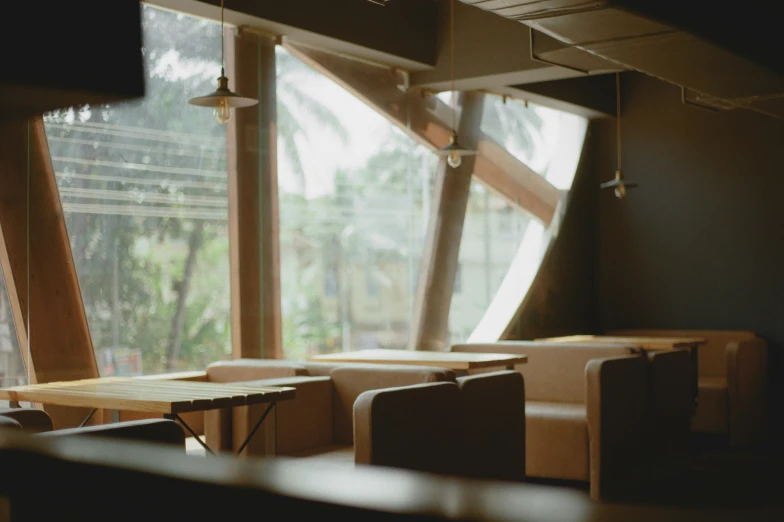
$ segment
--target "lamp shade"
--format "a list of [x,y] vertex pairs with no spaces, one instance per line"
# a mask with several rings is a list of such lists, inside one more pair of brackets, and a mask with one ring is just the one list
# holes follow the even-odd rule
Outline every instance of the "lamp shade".
[[258,100],[243,96],[228,89],[228,79],[224,76],[218,77],[218,88],[211,93],[204,96],[192,98],[187,102],[193,105],[204,107],[218,107],[225,103],[232,108],[240,108],[253,106],[258,104]]
[[477,153],[476,151],[466,148],[459,144],[457,134],[453,132],[450,138],[449,144],[445,146],[440,148],[436,151],[439,156],[447,156],[456,154],[460,156],[473,155]]

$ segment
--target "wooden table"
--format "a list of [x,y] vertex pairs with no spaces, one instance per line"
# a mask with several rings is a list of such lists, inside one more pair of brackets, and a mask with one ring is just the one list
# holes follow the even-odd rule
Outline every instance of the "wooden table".
[[706,338],[696,337],[654,337],[614,336],[592,335],[571,335],[573,336],[542,338],[535,341],[569,343],[595,343],[618,344],[637,347],[646,350],[669,350],[688,349],[691,357],[693,398],[693,412],[695,412],[698,404],[699,377],[698,362],[698,348],[707,342]]
[[20,386],[0,390],[0,399],[8,400],[12,407],[19,407],[19,402],[24,401],[62,406],[87,407],[93,409],[80,425],[85,426],[97,409],[111,410],[113,422],[119,421],[119,410],[152,413],[159,413],[165,418],[178,421],[209,453],[213,453],[201,439],[179,415],[184,413],[268,403],[268,407],[239,449],[238,454],[242,452],[278,400],[294,399],[296,389],[291,387],[263,387],[225,383],[155,380],[136,378],[113,377]]
[[527,363],[527,356],[521,355],[494,353],[474,353],[452,352],[419,351],[387,349],[371,349],[365,350],[311,356],[310,360],[325,362],[367,363],[390,364],[399,364],[438,367],[444,367],[459,372],[483,368],[498,367],[513,369],[515,365]]

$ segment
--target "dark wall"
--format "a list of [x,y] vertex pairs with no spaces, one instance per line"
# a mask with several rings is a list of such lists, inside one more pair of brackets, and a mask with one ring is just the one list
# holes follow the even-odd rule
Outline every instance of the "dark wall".
[[[655,328],[748,329],[769,340],[774,393],[781,398],[784,352],[784,121],[741,110],[715,113],[681,104],[679,88],[639,73],[624,73],[623,80],[623,168],[626,179],[641,183],[625,200],[615,199],[610,191],[601,193],[599,204],[600,240],[598,274],[601,329],[650,327]],[[603,179],[611,177],[615,169],[614,128],[604,129],[602,152],[594,157],[594,167]]]

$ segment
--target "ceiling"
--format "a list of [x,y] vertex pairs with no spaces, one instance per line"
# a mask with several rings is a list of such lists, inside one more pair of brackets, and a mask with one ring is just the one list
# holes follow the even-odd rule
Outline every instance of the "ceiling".
[[568,48],[581,50],[623,68],[648,74],[682,87],[684,101],[715,110],[747,109],[784,119],[784,49],[778,35],[784,9],[784,3],[758,0],[730,3],[664,0],[653,2],[641,0],[459,0],[464,3],[525,25],[558,41]]
[[[567,85],[557,95],[590,116],[611,115],[607,101],[592,103],[590,97],[573,95],[575,83],[597,91],[610,83],[585,79],[623,70],[639,71],[682,87],[685,101],[716,110],[747,109],[784,119],[784,55],[779,26],[784,17],[784,0],[747,0],[731,3],[701,0],[455,0],[455,88],[460,89],[482,89],[503,94],[541,96],[542,85]],[[298,42],[410,71],[410,86],[437,91],[451,88],[449,0],[385,0],[384,6],[365,0],[295,0],[264,2],[256,0],[227,0],[226,21],[236,25],[250,25],[277,35],[283,34]],[[219,0],[150,0],[159,5],[213,17],[219,16]]]

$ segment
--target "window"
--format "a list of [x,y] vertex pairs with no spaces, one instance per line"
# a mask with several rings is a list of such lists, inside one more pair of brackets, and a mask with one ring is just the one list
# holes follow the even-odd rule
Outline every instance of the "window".
[[[499,282],[509,270],[520,243],[533,219],[518,209],[514,209],[505,201],[488,190],[478,180],[472,180],[459,253],[459,269],[455,282],[455,288],[450,307],[449,323],[451,344],[465,342],[482,318],[499,289]],[[496,223],[503,219],[508,219],[510,223],[510,234],[498,234]]]
[[503,98],[496,96],[486,96],[481,130],[557,188],[561,190],[570,190],[582,150],[588,120],[579,116],[519,100],[509,99],[504,102]]
[[458,264],[455,275],[455,278],[453,288],[453,294],[458,294],[461,292],[462,284],[462,273],[461,266],[462,265]]
[[368,297],[375,298],[379,298],[380,294],[380,289],[379,284],[373,270],[370,269],[366,271],[366,293]]
[[147,75],[146,96],[142,100],[60,111],[45,116],[46,131],[92,338],[102,375],[128,375],[203,368],[209,363],[230,356],[230,322],[226,127],[217,123],[211,111],[187,104],[187,99],[212,91],[220,71],[220,24],[210,21],[142,4],[145,71]]
[[[0,272],[0,387],[9,387],[28,384],[28,378],[21,352],[27,353],[27,347],[21,350],[16,332],[4,278]],[[3,406],[7,406],[7,401],[2,401]]]
[[[497,341],[509,325],[523,301],[556,234],[562,209],[558,209],[552,223],[546,226],[538,219],[527,213],[521,205],[507,202],[484,188],[480,182],[473,180],[471,188],[459,254],[464,280],[461,294],[453,297],[450,310],[450,339],[452,343]],[[545,179],[558,191],[570,191],[582,150],[587,124],[585,118],[517,100],[503,101],[500,97],[486,96],[481,130]]]
[[336,297],[338,294],[338,284],[339,286],[337,268],[330,266],[325,270],[324,287],[324,295],[327,297]]
[[[410,138],[382,116],[330,80],[310,68],[280,47],[278,53],[279,184],[282,322],[284,357],[291,359],[306,358],[309,354],[358,349],[362,347],[405,348],[408,343],[414,294],[430,206],[433,179],[437,162],[436,156]],[[314,284],[314,278],[324,270],[323,263],[336,267],[338,303],[333,311],[321,294],[325,285]]]

